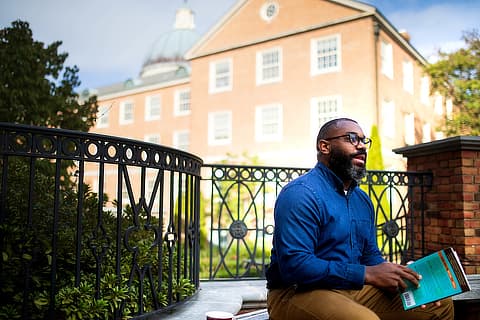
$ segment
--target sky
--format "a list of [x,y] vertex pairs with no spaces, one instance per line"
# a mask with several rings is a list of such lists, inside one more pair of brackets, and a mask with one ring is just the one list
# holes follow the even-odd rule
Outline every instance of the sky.
[[[176,10],[186,5],[194,11],[196,30],[202,36],[221,19],[238,0],[72,0],[0,0],[0,28],[10,27],[12,22],[19,19],[29,23],[35,40],[49,44],[55,41],[63,41],[59,51],[69,53],[65,66],[78,66],[81,83],[79,90],[104,86],[137,77],[143,63],[155,41],[163,34],[173,29]],[[427,60],[431,60],[439,48],[447,52],[464,47],[463,32],[475,29],[480,30],[480,0],[363,0],[363,2],[374,6],[399,30],[405,29],[411,36],[411,43]]]

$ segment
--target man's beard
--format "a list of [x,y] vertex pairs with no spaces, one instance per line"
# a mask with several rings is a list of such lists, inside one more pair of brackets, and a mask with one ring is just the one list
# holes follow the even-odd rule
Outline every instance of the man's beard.
[[366,152],[361,151],[354,154],[347,154],[343,152],[332,149],[329,161],[329,167],[342,181],[353,180],[360,181],[366,174],[366,166],[358,166],[353,164],[352,159],[356,156],[360,154],[365,154],[366,158]]

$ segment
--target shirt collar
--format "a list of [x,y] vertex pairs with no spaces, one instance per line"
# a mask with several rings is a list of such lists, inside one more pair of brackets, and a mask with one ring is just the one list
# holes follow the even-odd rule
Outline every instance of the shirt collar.
[[[324,177],[328,180],[329,184],[333,187],[339,192],[343,194],[345,194],[345,192],[343,182],[333,171],[324,164],[321,162],[317,162],[316,167]],[[352,180],[352,184],[351,182],[349,189],[347,190],[349,194],[358,184],[356,180]]]

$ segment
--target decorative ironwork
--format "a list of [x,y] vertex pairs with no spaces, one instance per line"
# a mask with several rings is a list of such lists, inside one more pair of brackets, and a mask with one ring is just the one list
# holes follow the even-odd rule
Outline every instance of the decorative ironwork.
[[[210,265],[208,270],[204,270],[203,276],[210,279],[225,278],[231,279],[248,278],[264,278],[270,252],[272,236],[274,231],[273,210],[276,197],[285,184],[310,170],[303,168],[284,168],[219,165],[205,165],[209,172],[202,177],[203,188],[209,195],[210,207],[205,210],[210,215],[209,234]],[[414,248],[423,248],[423,232],[419,243],[414,244],[413,225],[415,216],[423,217],[423,203],[415,203],[414,192],[423,195],[431,184],[432,178],[431,173],[369,171],[360,186],[370,195],[375,207],[378,240],[379,246],[387,259],[391,261],[404,262],[414,256]],[[413,213],[420,208],[419,215]]]
[[[0,290],[2,303],[25,319],[44,313],[40,318],[60,318],[58,302],[63,289],[78,287],[88,283],[93,287],[91,298],[99,299],[109,295],[114,318],[143,315],[166,310],[188,299],[199,288],[199,195],[201,159],[185,152],[145,142],[75,131],[0,123],[0,249],[4,255],[0,262],[0,278],[1,288],[12,285],[10,278],[21,280],[13,292],[20,293],[14,297]],[[120,301],[111,301],[112,295],[104,283],[117,287],[115,294],[123,296]],[[194,288],[186,296],[178,291],[187,282]],[[49,283],[40,292],[40,283]],[[43,301],[43,305],[34,305],[33,301]]]

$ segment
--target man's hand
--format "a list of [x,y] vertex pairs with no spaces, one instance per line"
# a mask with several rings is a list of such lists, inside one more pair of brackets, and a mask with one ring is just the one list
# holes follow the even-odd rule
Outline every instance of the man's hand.
[[406,289],[407,285],[404,280],[408,280],[414,285],[418,287],[421,276],[413,270],[405,266],[388,262],[386,262],[373,266],[366,266],[365,279],[365,283],[379,288],[393,292],[402,291]]

